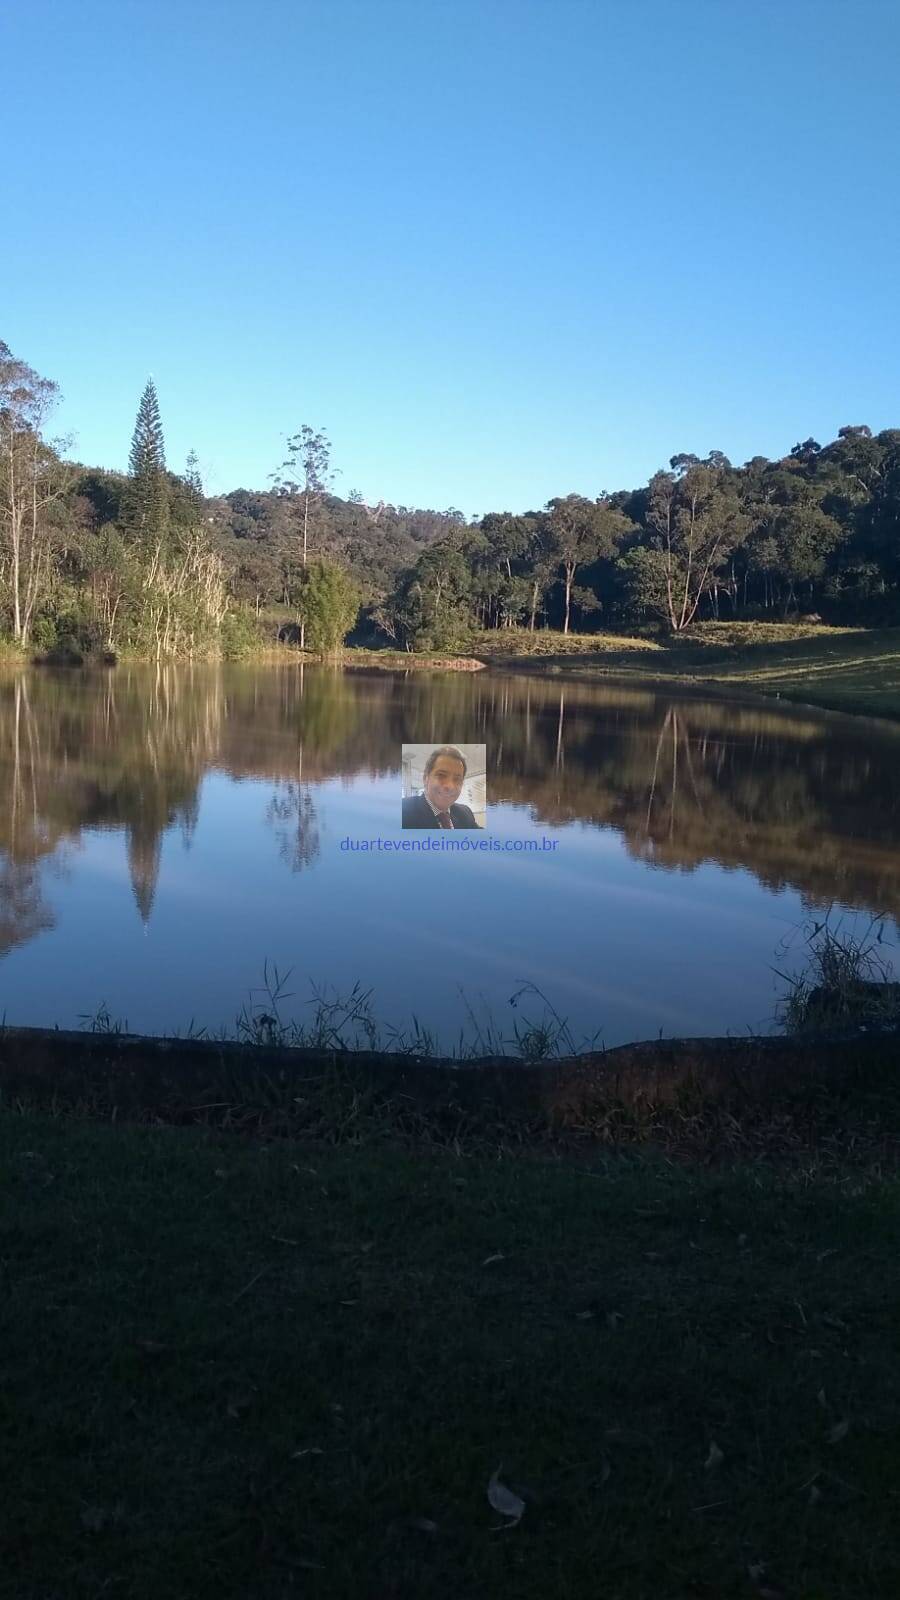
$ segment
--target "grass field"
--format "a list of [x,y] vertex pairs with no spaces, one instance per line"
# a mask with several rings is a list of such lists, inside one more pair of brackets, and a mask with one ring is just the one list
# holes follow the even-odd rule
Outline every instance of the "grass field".
[[[7,1480],[0,1505],[0,1595],[5,1600],[315,1597],[620,1600],[783,1596],[785,1600],[851,1600],[900,1594],[900,1373],[897,1357],[900,1179],[857,1169],[840,1180],[749,1164],[714,1173],[652,1153],[492,1159],[428,1149],[254,1141],[218,1130],[117,1125],[4,1107],[0,1112],[0,1409]],[[492,1508],[487,1489],[494,1473],[522,1506],[518,1520]]]
[[705,623],[692,630],[689,638],[673,642],[608,634],[571,636],[510,631],[480,636],[472,651],[484,660],[533,671],[585,678],[613,676],[634,681],[666,680],[704,687],[715,693],[753,693],[860,714],[900,720],[900,628],[861,630],[797,624]]

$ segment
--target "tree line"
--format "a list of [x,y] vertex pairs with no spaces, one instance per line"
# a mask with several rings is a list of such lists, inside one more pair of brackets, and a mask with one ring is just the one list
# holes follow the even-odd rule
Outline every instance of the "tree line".
[[568,493],[526,513],[491,512],[468,522],[455,507],[442,512],[366,502],[359,490],[337,496],[328,435],[306,423],[288,439],[285,458],[271,474],[271,489],[206,496],[194,452],[179,475],[167,467],[158,396],[150,379],[139,402],[127,474],[86,467],[67,459],[71,441],[47,436],[58,386],[40,376],[0,341],[0,635],[23,649],[129,652],[149,656],[240,655],[273,638],[279,619],[292,618],[300,644],[315,651],[334,651],[345,640],[419,650],[464,649],[482,630],[557,628],[566,633],[653,625],[678,636],[702,620],[779,619],[818,613],[828,620],[878,624],[900,621],[900,431],[846,425],[825,447],[809,437],[777,461],[759,455],[736,467],[720,452],[676,455],[642,487],[588,497]]
[[476,629],[558,627],[565,633],[654,623],[675,636],[702,620],[777,620],[823,612],[828,620],[883,624],[900,621],[900,429],[877,434],[861,425],[841,427],[835,440],[824,447],[810,437],[777,461],[758,456],[737,468],[720,452],[677,455],[642,488],[588,497],[572,494],[552,499],[544,508],[519,515],[492,512],[426,550],[375,614],[392,637],[417,647],[447,647]]

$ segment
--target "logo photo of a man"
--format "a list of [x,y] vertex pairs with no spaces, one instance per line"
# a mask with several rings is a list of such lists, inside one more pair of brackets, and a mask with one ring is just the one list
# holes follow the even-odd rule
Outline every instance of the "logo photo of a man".
[[[425,759],[419,792],[405,795],[402,800],[402,828],[407,829],[436,828],[449,829],[477,829],[482,827],[469,804],[460,801],[460,797],[467,784],[469,765],[463,752],[455,745],[445,744],[432,749]],[[406,753],[411,747],[404,747],[404,784],[416,782],[417,774]],[[483,769],[480,781],[483,789]]]

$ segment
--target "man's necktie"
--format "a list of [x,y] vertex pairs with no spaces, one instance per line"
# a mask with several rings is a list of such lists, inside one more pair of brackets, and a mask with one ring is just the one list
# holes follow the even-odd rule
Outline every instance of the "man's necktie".
[[439,826],[445,829],[453,829],[453,824],[450,815],[448,811],[439,811],[436,815]]

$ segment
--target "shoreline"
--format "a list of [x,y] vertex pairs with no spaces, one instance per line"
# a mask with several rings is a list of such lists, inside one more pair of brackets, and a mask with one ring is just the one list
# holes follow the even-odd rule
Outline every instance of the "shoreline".
[[189,1038],[7,1026],[0,1029],[0,1104],[87,1110],[95,1119],[179,1126],[199,1125],[267,1137],[357,1139],[370,1127],[386,1135],[448,1146],[562,1152],[604,1146],[657,1145],[672,1157],[706,1161],[819,1154],[876,1158],[892,1170],[900,1167],[900,1115],[897,1076],[900,1030],[888,1026],[799,1035],[679,1038],[639,1041],[599,1051],[533,1060],[510,1055],[465,1059],[365,1050],[253,1044],[233,1039]]
[[[653,640],[616,634],[474,637],[468,654],[423,652],[349,646],[334,654],[300,651],[296,647],[272,644],[238,657],[155,658],[127,655],[105,661],[100,656],[68,664],[68,670],[113,671],[116,666],[239,666],[326,667],[351,672],[480,672],[486,670],[559,682],[595,683],[761,706],[781,703],[801,709],[842,715],[888,727],[900,726],[900,628],[795,627],[789,624],[775,635],[752,624],[704,624],[687,640]],[[0,655],[0,672],[30,667],[49,669],[64,664],[5,650]]]
[[524,657],[486,663],[513,676],[540,677],[552,682],[589,684],[594,683],[624,688],[632,687],[660,693],[675,692],[687,698],[744,704],[756,708],[777,706],[850,718],[855,723],[873,723],[880,729],[900,730],[900,709],[877,712],[852,708],[834,698],[812,700],[803,697],[804,692],[786,690],[768,691],[739,682],[732,685],[718,681],[671,673],[654,673],[626,667],[602,668],[591,661],[586,671],[559,664],[551,658],[542,658],[539,669]]

